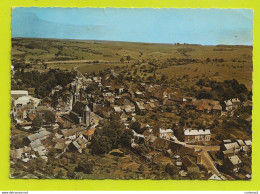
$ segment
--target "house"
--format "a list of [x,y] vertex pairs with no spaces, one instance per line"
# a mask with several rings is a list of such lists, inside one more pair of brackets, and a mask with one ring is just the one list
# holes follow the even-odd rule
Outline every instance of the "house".
[[121,108],[119,106],[115,106],[114,109],[114,110],[116,113],[120,113],[121,112]]
[[138,98],[142,97],[143,93],[139,91],[137,91],[134,93],[136,98]]
[[228,150],[225,150],[221,152],[223,158],[226,159],[231,156],[236,155],[234,154],[238,153],[233,150],[232,149]]
[[166,154],[165,152],[166,156],[168,156],[172,158],[174,155],[174,154],[171,149],[166,150]]
[[213,106],[206,102],[207,101],[202,100],[200,102],[199,100],[198,106],[197,104],[196,110],[201,112],[210,113],[212,110]]
[[23,158],[24,154],[27,153],[31,153],[31,147],[29,147],[25,146],[27,147],[16,149],[12,149],[10,152],[10,154],[11,158],[15,159],[19,159]]
[[231,100],[232,102],[233,109],[234,109],[238,108],[241,104],[241,101],[237,98],[235,98]]
[[36,139],[36,140],[31,142],[30,145],[33,151],[36,151],[34,152],[38,153],[39,157],[40,157],[46,161],[48,160],[47,156],[46,155],[47,150],[46,149],[41,142],[40,139]]
[[238,156],[236,155],[228,157],[228,160],[232,167],[232,171],[234,172],[238,172],[240,168],[241,166],[242,168],[242,162]]
[[131,114],[133,112],[131,108],[127,107],[124,109],[124,110],[126,114]]
[[224,102],[226,106],[226,111],[232,111],[233,107],[233,104],[231,100],[228,100],[224,101]]
[[[226,150],[234,150],[237,154],[239,151],[240,147],[237,142],[232,142],[234,143],[228,143],[224,144],[225,151]],[[224,150],[223,147],[222,150]]]
[[147,112],[148,111],[153,111],[153,110],[149,104],[145,104],[143,105]]
[[237,140],[237,142],[239,145],[240,146],[245,146],[245,144],[243,140]]
[[144,135],[136,133],[134,130],[132,130],[134,138],[132,141],[134,142],[132,143],[138,143],[143,142],[143,141],[145,137]]
[[220,104],[217,104],[213,106],[213,114],[216,115],[221,115],[222,107]]
[[18,123],[19,123],[28,118],[28,114],[35,114],[36,112],[36,108],[40,102],[40,99],[35,98],[27,95],[28,96],[23,96],[18,98],[14,100],[12,100],[12,109],[11,113],[13,117],[14,120]]
[[83,133],[83,134],[87,139],[88,140],[90,141],[93,135],[94,135],[95,129],[96,128],[90,128],[92,129],[85,130]]
[[15,66],[11,65],[11,77],[12,79],[15,73],[14,67]]
[[252,141],[250,140],[244,140],[246,147],[247,145],[250,149],[252,146]]
[[54,148],[56,149],[58,153],[62,153],[66,152],[67,146],[68,145],[64,142],[58,142],[56,143]]
[[37,108],[37,113],[43,112],[46,111],[52,111],[53,109],[49,107],[41,105],[38,105]]
[[252,115],[247,113],[243,113],[245,114],[240,115],[239,119],[241,119],[239,120],[245,123],[249,123],[252,122]]
[[244,145],[245,146],[241,146],[240,151],[243,153],[247,155],[251,153],[251,150],[248,146]]
[[137,113],[142,114],[146,112],[146,108],[145,110],[144,103],[142,102],[137,102],[135,103],[136,107],[137,108],[135,108]]
[[199,173],[200,171],[199,167],[194,163],[191,161],[189,157],[185,157],[182,159],[183,169],[188,171],[190,173]]
[[33,142],[37,140],[41,140],[45,139],[50,135],[48,134],[52,134],[48,131],[44,130],[40,130],[40,131],[34,134],[28,136],[27,139],[31,142]]
[[211,137],[211,133],[209,129],[203,130],[205,129],[195,130],[187,129],[185,130],[184,131],[184,141],[189,143],[194,142],[205,142],[210,141]]
[[205,178],[207,180],[222,180],[222,178],[217,175],[212,173],[211,171]]
[[182,165],[182,161],[178,161],[178,159],[175,163],[175,164],[177,167],[181,167]]
[[14,101],[14,106],[15,106],[19,105],[24,106],[28,104],[30,104],[34,106],[35,107],[37,107],[41,100],[37,98],[35,98],[31,96],[27,95],[28,96],[23,96],[18,98],[15,100]]
[[152,102],[148,102],[148,103],[152,109],[155,109],[156,107],[154,103]]
[[76,128],[72,129],[65,129],[61,130],[61,132],[63,136],[64,139],[67,140],[73,140],[75,139],[83,133],[84,129],[85,128]]
[[30,113],[32,114],[28,113],[27,116],[27,120],[30,122],[32,122],[36,116],[37,115]]
[[10,94],[11,92],[11,97],[12,99],[16,99],[23,96],[27,96],[28,95],[28,91],[24,90],[11,90]]
[[165,139],[169,140],[171,137],[172,135],[173,137],[173,130],[171,129],[161,129],[160,127],[159,132],[159,137]]
[[80,135],[77,139],[73,141],[68,145],[68,149],[71,151],[79,151],[77,152],[82,153],[83,149],[87,147],[88,140],[82,135]]

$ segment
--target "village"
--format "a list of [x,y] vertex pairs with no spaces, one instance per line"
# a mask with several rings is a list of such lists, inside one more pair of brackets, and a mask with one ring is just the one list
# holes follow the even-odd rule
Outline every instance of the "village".
[[[169,87],[163,83],[155,83],[151,81],[135,82],[122,78],[123,68],[110,69],[96,75],[87,73],[83,74],[75,67],[73,70],[75,77],[72,82],[68,83],[64,86],[58,85],[54,87],[49,95],[41,99],[37,98],[27,90],[11,90],[11,168],[11,177],[30,178],[96,178],[98,173],[103,173],[105,178],[132,179],[192,179],[215,180],[233,180],[238,179],[251,180],[251,162],[252,144],[250,136],[245,133],[237,136],[231,135],[229,131],[231,121],[241,123],[246,126],[251,125],[252,115],[242,111],[246,109],[252,110],[252,102],[248,100],[242,101],[236,97],[219,101],[205,98],[197,99],[194,95],[188,94],[177,88]],[[75,162],[75,166],[66,163],[54,165],[51,164],[69,157],[71,160],[83,160]],[[37,161],[36,166],[31,168],[33,161]],[[220,127],[226,127],[225,132],[221,132]],[[12,68],[12,78],[16,72]],[[105,164],[97,164],[103,160]]]

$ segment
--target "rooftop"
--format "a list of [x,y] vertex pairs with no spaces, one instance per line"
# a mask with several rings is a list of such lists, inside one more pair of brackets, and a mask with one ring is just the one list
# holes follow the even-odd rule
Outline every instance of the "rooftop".
[[202,130],[204,129],[196,130],[192,130],[188,129],[184,131],[184,135],[210,135],[211,133],[209,129]]
[[241,164],[242,162],[238,156],[236,155],[229,157],[229,159],[233,165]]

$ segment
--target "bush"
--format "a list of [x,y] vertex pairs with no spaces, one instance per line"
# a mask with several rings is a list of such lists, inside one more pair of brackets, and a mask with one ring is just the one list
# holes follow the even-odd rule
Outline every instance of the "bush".
[[94,163],[90,162],[86,161],[88,162],[83,162],[79,163],[76,169],[76,171],[85,173],[86,174],[92,174],[93,172],[93,164]]
[[96,136],[94,135],[91,141],[92,154],[104,154],[109,152],[112,148],[112,143],[110,139],[106,136],[102,135],[98,135]]
[[165,172],[171,175],[171,176],[177,174],[178,174],[179,171],[178,171],[177,167],[170,164],[167,164],[165,167]]
[[122,135],[121,140],[122,145],[129,147],[131,146],[131,140],[133,137],[133,133],[131,129],[126,129]]

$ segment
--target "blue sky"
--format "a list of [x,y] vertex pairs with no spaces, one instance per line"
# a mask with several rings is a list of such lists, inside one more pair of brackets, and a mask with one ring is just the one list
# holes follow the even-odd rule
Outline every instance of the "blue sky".
[[12,14],[12,37],[56,38],[63,39],[78,39],[101,40],[139,42],[162,43],[184,43],[208,45],[226,44],[229,45],[252,45],[253,37],[253,11],[248,9],[160,9],[144,8],[140,9],[122,8],[118,9],[114,8],[24,8],[14,8]]

